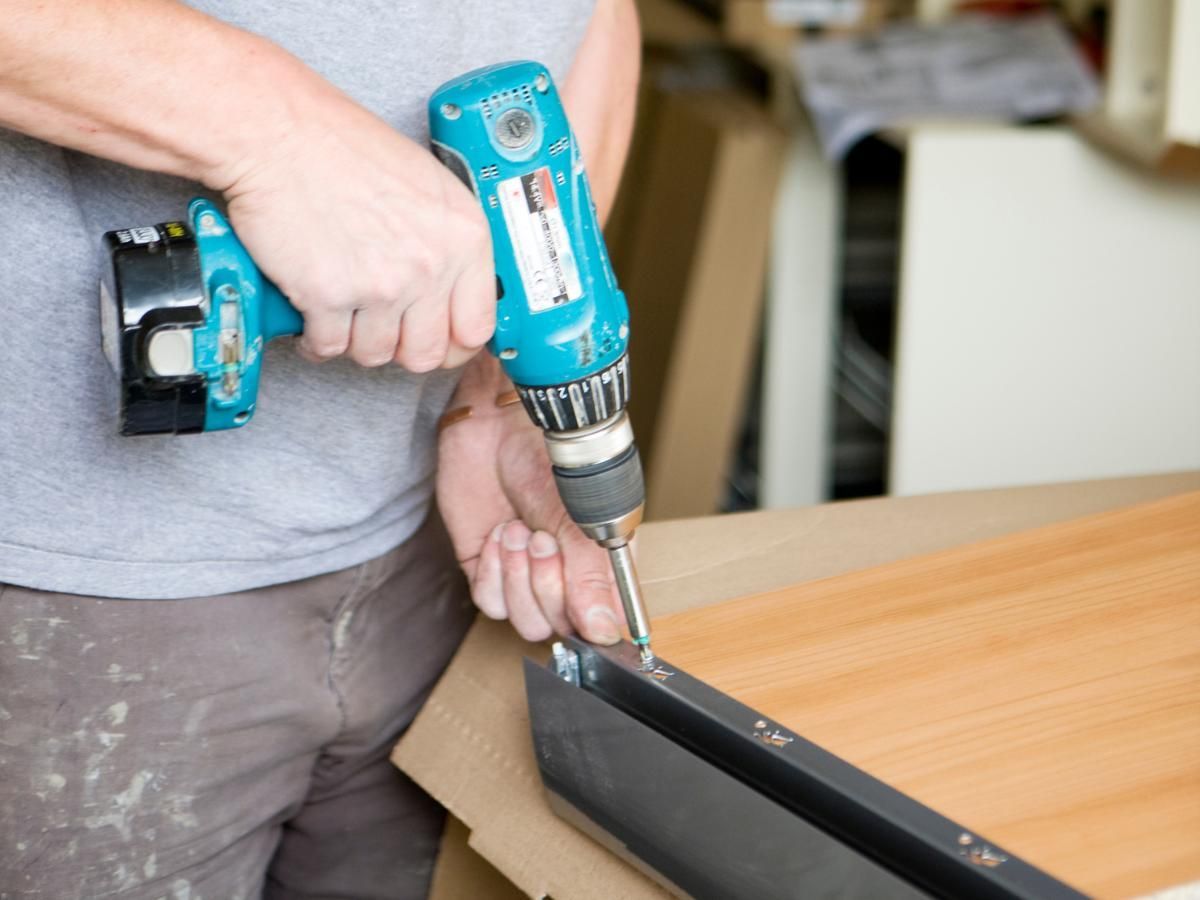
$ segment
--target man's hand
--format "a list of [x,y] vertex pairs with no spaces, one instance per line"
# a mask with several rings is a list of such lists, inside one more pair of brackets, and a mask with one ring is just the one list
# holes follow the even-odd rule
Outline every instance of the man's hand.
[[468,368],[450,407],[472,406],[472,415],[445,428],[439,437],[438,502],[459,559],[470,582],[475,603],[490,619],[509,619],[520,635],[530,641],[546,640],[553,631],[563,636],[576,633],[595,643],[612,644],[620,639],[621,610],[606,553],[577,529],[560,502],[541,433],[518,405],[497,409],[494,398],[511,387],[492,357],[480,354]]
[[231,222],[252,256],[305,317],[304,351],[319,360],[346,353],[365,366],[394,361],[415,372],[464,363],[494,330],[495,289],[489,233],[483,213],[470,193],[425,149],[414,144],[277,45],[176,2],[144,0],[83,4],[70,0],[41,0],[37,3],[0,2],[0,125],[124,164],[194,179],[227,197]]
[[395,362],[414,373],[463,364],[490,338],[495,326],[495,285],[489,229],[484,214],[472,194],[434,156],[334,90],[317,92],[320,102],[309,102],[283,142],[267,148],[260,157],[239,160],[223,174],[230,221],[253,258],[303,315],[305,328],[300,350],[317,362],[344,354],[366,367]]

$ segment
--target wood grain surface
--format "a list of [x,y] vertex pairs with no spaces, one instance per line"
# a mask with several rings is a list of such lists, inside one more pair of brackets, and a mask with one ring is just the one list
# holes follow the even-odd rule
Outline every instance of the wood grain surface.
[[655,620],[655,648],[663,657],[895,787],[1091,895],[1118,897],[1135,896],[1200,879],[1200,492],[1196,492]]

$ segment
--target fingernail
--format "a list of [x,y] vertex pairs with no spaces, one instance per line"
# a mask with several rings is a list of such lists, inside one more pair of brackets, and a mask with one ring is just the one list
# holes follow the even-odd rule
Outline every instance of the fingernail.
[[504,548],[510,551],[523,551],[528,547],[530,536],[528,529],[520,523],[510,523],[504,530],[502,539]]
[[503,531],[505,527],[505,523],[503,523],[496,526],[490,534],[490,540],[493,542],[499,542]]
[[507,610],[504,603],[503,596],[496,592],[478,591],[474,597],[475,606],[487,617],[494,620],[501,621],[508,618]]
[[597,606],[588,610],[585,617],[589,633],[588,637],[592,642],[604,645],[611,645],[617,643],[622,639],[618,623],[612,611],[604,607]]
[[532,556],[539,559],[544,559],[554,556],[558,551],[558,545],[554,538],[546,532],[538,531],[533,534],[529,541],[529,551]]

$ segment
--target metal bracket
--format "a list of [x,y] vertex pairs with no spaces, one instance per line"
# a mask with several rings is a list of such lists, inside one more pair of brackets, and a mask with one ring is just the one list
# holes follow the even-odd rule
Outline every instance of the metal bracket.
[[526,660],[526,683],[535,747],[544,784],[558,799],[606,833],[674,889],[696,897],[956,897],[1076,900],[1084,896],[1061,882],[660,659],[652,670],[643,667],[632,644],[602,649],[569,638],[555,653],[553,672]]
[[576,686],[580,686],[580,675],[579,654],[572,650],[568,650],[561,642],[555,642],[552,646],[552,666],[555,673],[563,680]]

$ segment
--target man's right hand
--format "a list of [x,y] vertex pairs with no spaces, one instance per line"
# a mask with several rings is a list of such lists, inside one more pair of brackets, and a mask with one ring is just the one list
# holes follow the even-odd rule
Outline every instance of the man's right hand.
[[399,364],[417,373],[462,363],[489,339],[494,328],[495,290],[489,234],[483,213],[469,192],[427,150],[408,140],[277,45],[176,2],[141,0],[82,5],[75,0],[41,0],[37,4],[0,1],[0,126],[125,164],[196,180],[227,197],[231,222],[252,256],[305,317],[302,347],[314,360],[346,354],[363,365]]
[[301,312],[306,323],[300,350],[316,362],[346,354],[365,367],[395,362],[414,373],[463,364],[491,337],[495,323],[495,284],[488,224],[473,195],[430,153],[359,106],[331,91],[323,106],[305,108],[303,120],[282,141],[235,165],[236,174],[225,193],[231,223],[255,261]]

